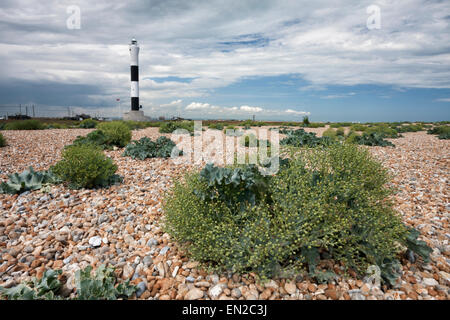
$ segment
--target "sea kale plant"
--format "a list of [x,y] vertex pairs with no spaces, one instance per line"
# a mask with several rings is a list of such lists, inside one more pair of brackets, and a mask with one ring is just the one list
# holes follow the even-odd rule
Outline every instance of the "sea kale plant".
[[164,136],[160,136],[155,142],[148,138],[149,137],[144,137],[139,140],[132,142],[126,146],[123,156],[129,156],[134,159],[138,159],[143,160],[147,158],[167,158],[171,156],[172,152],[177,153],[175,154],[180,155],[181,151],[177,148],[175,143],[171,140]]
[[21,283],[11,288],[0,287],[0,295],[5,297],[9,300],[51,300],[62,299],[56,293],[61,289],[61,283],[58,278],[61,273],[61,270],[46,270],[40,280],[35,277],[29,282],[25,283]]
[[286,138],[285,138],[280,141],[280,145],[287,145],[297,147],[308,147],[327,146],[335,142],[329,137],[317,137],[315,133],[307,132],[303,129],[293,130],[280,130],[280,134],[286,134]]
[[9,181],[0,183],[0,193],[4,193],[13,194],[22,193],[26,191],[38,190],[49,184],[54,184],[62,182],[57,177],[51,170],[47,171],[36,171],[30,166],[29,168],[21,173],[15,173],[9,176]]
[[[130,284],[128,280],[119,284],[112,268],[101,264],[93,274],[92,267],[88,266],[83,270],[78,270],[75,275],[76,288],[74,300],[115,300],[119,298],[129,298],[135,293],[137,288]],[[10,300],[61,300],[66,298],[61,293],[62,283],[59,278],[62,272],[61,270],[52,270],[50,269],[45,271],[41,279],[34,278],[29,282],[19,284],[11,288],[6,288],[0,287],[0,295]]]
[[356,144],[371,146],[380,146],[384,147],[389,146],[396,147],[393,143],[389,141],[384,139],[382,134],[376,132],[372,132],[370,133],[364,132],[361,136],[357,136],[355,139]]
[[262,175],[256,165],[249,165],[237,167],[217,167],[212,164],[207,164],[200,173],[200,180],[206,184],[206,188],[201,188],[193,191],[200,200],[213,202],[216,200],[222,201],[229,206],[239,206],[239,211],[243,211],[247,205],[255,205],[264,198],[268,196],[269,182],[270,178]]

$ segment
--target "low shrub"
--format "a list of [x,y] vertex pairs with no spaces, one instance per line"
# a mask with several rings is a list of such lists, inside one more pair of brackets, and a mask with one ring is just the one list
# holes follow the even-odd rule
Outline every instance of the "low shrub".
[[121,178],[115,174],[117,167],[113,162],[113,160],[105,156],[99,147],[92,145],[72,145],[66,147],[62,153],[62,160],[58,162],[55,166],[51,168],[52,172],[63,181],[68,182],[70,187],[75,189],[84,188],[106,187],[117,182],[121,182]]
[[250,129],[252,127],[257,127],[266,126],[267,124],[267,123],[259,121],[246,120],[239,124],[242,126],[247,129]]
[[292,235],[290,241],[299,252],[305,251],[304,257],[312,273],[317,263],[314,257],[318,257],[319,253],[325,252],[336,261],[341,261],[362,275],[369,265],[377,265],[381,268],[383,280],[391,284],[399,277],[391,266],[396,264],[398,254],[403,250],[401,246],[408,246],[417,252],[428,254],[412,247],[408,241],[409,230],[402,224],[400,216],[393,210],[393,202],[389,200],[393,193],[387,186],[389,175],[386,169],[370,155],[369,151],[350,144],[339,144],[323,149],[304,150],[295,159],[286,170],[282,170],[273,181],[272,199],[276,205],[274,211],[282,211],[290,230],[286,233]]
[[101,123],[97,125],[98,129],[103,132],[107,140],[107,144],[119,147],[125,147],[131,140],[132,134],[130,129],[127,125],[120,121],[114,121],[112,122],[107,122]]
[[69,128],[69,126],[65,124],[57,123],[48,123],[50,124],[45,124],[45,128],[48,129],[65,129]]
[[330,128],[335,128],[346,127],[350,127],[354,124],[350,122],[340,122],[338,123],[332,123],[330,124]]
[[134,159],[138,159],[143,160],[147,158],[166,158],[170,157],[172,152],[175,147],[178,155],[181,152],[176,148],[176,144],[171,140],[164,136],[160,136],[155,142],[151,141],[148,137],[144,137],[137,141],[133,141],[127,145],[123,156],[129,156]]
[[363,132],[369,134],[375,133],[381,137],[384,138],[390,138],[394,139],[395,138],[399,138],[400,136],[396,130],[392,128],[385,124],[377,124],[377,125],[370,127],[369,127]]
[[336,130],[332,129],[333,128],[329,128],[327,129],[322,133],[322,137],[327,137],[331,139],[332,140],[336,140],[337,138]]
[[129,130],[145,129],[143,128],[154,127],[159,127],[162,122],[152,121],[134,121],[129,120],[125,121],[121,121],[131,129]]
[[0,147],[2,147],[6,146],[6,140],[3,135],[4,134],[0,133]]
[[99,147],[103,149],[111,149],[112,147],[113,146],[109,145],[108,139],[104,133],[100,130],[96,130],[91,132],[85,136],[79,136],[74,140],[73,145],[93,145]]
[[414,124],[402,125],[395,127],[396,131],[400,133],[413,132],[423,131],[424,129],[424,125],[419,123],[420,124]]
[[450,139],[450,126],[446,125],[441,125],[443,126],[436,126],[432,128],[427,131],[428,134],[438,135],[438,138],[441,139]]
[[345,138],[345,142],[348,143],[357,144],[358,138],[359,140],[360,135],[359,135],[355,132],[352,130],[351,129]]
[[331,139],[332,140],[342,140],[345,136],[345,131],[342,127],[339,128],[335,130],[331,128],[329,128],[323,132],[322,137],[327,137]]
[[[75,295],[75,300],[116,300],[120,298],[130,298],[138,288],[130,284],[128,280],[119,284],[113,268],[100,265],[93,274],[91,266],[87,266],[84,270],[78,270],[75,275],[76,290]],[[10,300],[62,300],[67,298],[62,293],[61,270],[55,270],[47,269],[39,280],[34,276],[31,281],[19,284],[11,288],[0,287],[0,294]]]
[[80,128],[94,128],[96,127],[98,122],[92,119],[85,119],[81,121],[79,125]]
[[325,123],[310,123],[305,127],[312,128],[316,128],[325,127]]
[[45,126],[39,121],[34,119],[31,119],[27,120],[21,120],[7,123],[4,128],[4,130],[40,130],[45,129]]
[[193,121],[171,121],[169,122],[163,122],[159,127],[159,132],[162,133],[171,133],[178,129],[184,129],[191,133],[195,132],[194,131],[194,125]]
[[358,131],[362,132],[366,131],[368,127],[362,124],[354,124],[349,128],[354,131]]
[[340,127],[342,128],[338,128],[336,131],[336,135],[337,137],[341,137],[341,138],[345,136],[345,132],[344,128]]
[[223,130],[224,126],[223,124],[219,123],[212,123],[207,127],[210,129]]
[[252,133],[250,134],[246,134],[241,137],[240,142],[241,145],[247,147],[251,147],[249,146],[256,147],[260,147],[266,145],[264,146],[270,147],[270,142],[267,140],[257,139],[257,137]]
[[254,272],[263,278],[280,275],[283,271],[308,266],[311,275],[324,278],[326,274],[318,273],[317,266],[321,257],[326,255],[363,275],[369,265],[379,265],[384,282],[392,284],[398,277],[393,266],[398,263],[397,258],[405,246],[427,260],[430,250],[426,244],[417,239],[417,232],[404,226],[391,201],[392,190],[387,188],[388,174],[381,164],[373,159],[368,151],[349,144],[338,144],[325,148],[303,149],[280,169],[276,176],[261,176],[257,168],[253,166],[242,166],[218,168],[208,164],[200,173],[188,173],[183,181],[177,181],[172,191],[166,195],[162,205],[165,213],[164,229],[177,241],[183,244],[192,257],[213,269],[235,272]]

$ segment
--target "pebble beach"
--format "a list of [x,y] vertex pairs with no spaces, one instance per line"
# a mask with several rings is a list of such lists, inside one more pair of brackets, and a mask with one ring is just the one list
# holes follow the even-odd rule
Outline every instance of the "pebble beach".
[[[421,238],[433,249],[430,264],[412,263],[405,258],[402,262],[402,276],[396,287],[389,288],[355,278],[352,274],[344,276],[341,265],[326,261],[339,277],[330,284],[318,284],[304,275],[298,275],[294,278],[273,279],[260,284],[253,274],[214,274],[203,270],[197,261],[192,261],[162,228],[164,214],[160,206],[165,192],[169,191],[175,181],[198,166],[173,163],[172,159],[158,159],[134,160],[129,157],[122,157],[123,149],[104,151],[118,166],[117,174],[123,177],[123,183],[103,189],[86,190],[72,190],[62,185],[51,186],[50,190],[27,192],[17,195],[0,194],[0,286],[10,287],[34,276],[40,277],[47,268],[62,269],[67,281],[64,289],[68,297],[74,292],[74,272],[91,264],[94,268],[102,264],[112,264],[118,277],[131,280],[138,288],[135,299],[152,300],[209,300],[409,300],[448,300],[450,291],[450,233],[449,224],[450,212],[449,185],[450,163],[450,142],[422,132],[404,133],[402,138],[390,139],[397,147],[366,147],[392,174],[392,184],[396,189],[395,206],[405,223],[421,231]],[[31,166],[36,170],[45,170],[60,160],[61,150],[78,136],[88,134],[93,129],[53,129],[30,131],[2,131],[9,144],[0,150],[0,180],[5,181],[10,173],[21,172]],[[152,139],[159,137],[158,128],[148,128],[133,131],[133,140],[146,136]],[[321,135],[325,128],[305,129]]]

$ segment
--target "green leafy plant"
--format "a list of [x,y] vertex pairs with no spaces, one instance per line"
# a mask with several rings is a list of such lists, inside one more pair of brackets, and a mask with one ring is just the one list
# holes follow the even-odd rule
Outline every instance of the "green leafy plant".
[[428,134],[438,135],[438,138],[441,139],[450,139],[450,126],[446,125],[441,125],[443,126],[436,126],[432,128],[427,131]]
[[151,141],[148,137],[144,137],[137,141],[133,141],[126,146],[123,156],[129,156],[134,159],[138,159],[143,160],[147,158],[166,158],[170,157],[174,148],[178,155],[181,151],[176,148],[176,144],[171,140],[164,136],[160,136],[155,142]]
[[6,146],[6,140],[3,135],[4,134],[0,133],[0,147],[2,147]]
[[110,267],[106,267],[105,265],[101,265],[96,271],[94,275],[92,275],[92,267],[88,266],[83,270],[78,270],[75,275],[77,300],[115,300],[119,298],[128,298],[134,294],[137,288],[134,286],[129,284],[129,279],[123,283],[116,285],[117,280],[114,273],[114,269]]
[[326,146],[332,144],[333,140],[329,137],[317,137],[315,133],[307,132],[303,129],[296,130],[281,130],[279,132],[288,136],[280,141],[280,145],[288,145],[296,147],[309,147]]
[[350,127],[352,131],[358,131],[362,132],[366,131],[368,127],[366,125],[360,124],[352,124],[354,125],[350,125],[352,126]]
[[282,166],[276,175],[259,179],[254,167],[220,168],[209,165],[199,173],[189,173],[183,181],[177,181],[173,190],[166,195],[163,204],[165,215],[164,228],[175,240],[184,245],[189,254],[196,260],[205,263],[209,268],[237,272],[254,272],[262,277],[272,277],[284,270],[307,266],[311,276],[320,281],[329,281],[334,275],[330,270],[318,270],[321,255],[326,254],[329,258],[342,263],[362,276],[370,265],[379,265],[384,282],[392,284],[397,278],[398,256],[407,247],[425,258],[429,250],[425,244],[417,241],[416,233],[410,233],[393,208],[391,198],[393,191],[388,187],[389,175],[379,162],[373,159],[369,151],[356,145],[344,144],[332,144],[325,148],[301,149],[290,155],[288,163]]
[[419,123],[420,124],[416,124],[400,125],[395,127],[395,130],[400,133],[410,132],[414,132],[423,131],[424,129],[424,125]]
[[[392,193],[386,186],[388,179],[387,173],[380,163],[374,160],[367,150],[363,150],[354,145],[345,144],[341,145],[333,145],[328,148],[302,151],[286,170],[281,171],[273,183],[275,190],[272,195],[274,202],[279,205],[277,209],[282,211],[291,222],[292,228],[291,233],[296,232],[296,240],[301,248],[307,247],[309,253],[313,248],[326,251],[335,261],[343,261],[346,265],[362,273],[372,264],[380,264],[389,259],[395,259],[400,250],[400,244],[405,242],[407,232],[399,216],[392,208],[392,202],[387,200]],[[306,263],[312,263],[306,259]]]
[[6,288],[0,287],[0,295],[7,297],[8,300],[54,300],[60,298],[55,294],[61,287],[61,283],[58,279],[58,277],[61,273],[61,270],[46,270],[43,275],[42,279],[33,278],[31,282],[26,283],[22,283],[18,285],[11,288]]
[[336,130],[333,129],[333,128],[329,128],[323,132],[322,137],[327,137],[332,140],[335,141],[338,139],[337,135]]
[[21,120],[7,123],[4,128],[4,130],[40,130],[45,129],[45,126],[39,121],[34,119],[31,119],[27,120]]
[[96,127],[98,122],[92,119],[85,119],[81,121],[79,125],[80,128],[94,128]]
[[315,123],[311,122],[306,126],[309,128],[318,128],[325,127],[325,123]]
[[96,130],[91,132],[85,136],[79,136],[74,140],[73,144],[76,145],[93,145],[99,147],[103,149],[111,149],[112,147],[109,143],[107,136],[100,130]]
[[126,121],[121,121],[130,128],[130,130],[142,129],[150,127],[159,127],[161,123],[162,122],[150,121],[133,121],[130,120]]
[[303,119],[303,126],[309,126],[310,124],[309,118],[308,116],[304,116]]
[[51,123],[49,124],[45,124],[47,129],[65,129],[69,128],[68,125],[59,123]]
[[103,133],[106,138],[108,146],[109,145],[120,147],[125,147],[131,140],[132,134],[130,129],[127,125],[120,121],[114,121],[110,122],[99,123],[97,126],[99,130],[103,132]]
[[65,148],[62,154],[62,160],[55,165],[52,169],[53,173],[63,181],[69,182],[69,187],[76,189],[83,188],[105,187],[121,181],[121,178],[115,174],[117,167],[113,162],[112,159],[106,157],[100,148],[92,145],[73,145]]
[[209,124],[208,128],[210,129],[223,130],[224,126],[223,124],[219,123],[213,123]]
[[418,240],[420,233],[419,231],[413,228],[408,228],[408,233],[404,243],[406,245],[408,249],[415,253],[422,258],[425,263],[428,263],[430,260],[430,255],[432,251],[432,249],[427,245],[425,241],[421,240]]
[[350,130],[348,134],[345,137],[345,142],[348,143],[352,143],[356,144],[359,137],[359,135],[355,132],[352,130]]
[[361,145],[374,146],[380,146],[384,147],[389,146],[395,147],[395,145],[391,142],[384,139],[382,135],[376,132],[369,133],[365,132],[361,136],[355,137],[355,142]]
[[26,170],[19,174],[15,173],[9,176],[9,181],[0,183],[0,193],[4,193],[13,194],[22,193],[28,191],[38,190],[44,187],[45,185],[59,183],[59,179],[50,171],[45,171],[37,172],[30,166],[28,170]]
[[332,123],[330,124],[330,128],[335,128],[346,127],[350,127],[354,124],[350,122],[340,122],[338,123]]
[[[96,270],[93,274],[92,267],[88,266],[83,270],[78,270],[75,274],[76,289],[75,296],[75,300],[115,300],[119,298],[129,298],[136,292],[137,288],[129,283],[129,280],[118,284],[117,279],[114,273],[114,268],[108,267],[101,265]],[[59,278],[62,272],[61,270],[52,270],[50,269],[45,271],[41,279],[34,278],[29,282],[23,283],[8,289],[0,287],[0,294],[10,300],[61,300],[66,298],[60,296],[62,284]]]
[[170,121],[168,122],[164,122],[160,125],[159,130],[160,133],[171,133],[178,129],[184,129],[191,133],[195,132],[194,131],[194,125],[193,121]]
[[212,164],[207,164],[200,173],[200,180],[207,184],[207,189],[201,188],[193,192],[203,201],[213,201],[218,198],[229,206],[238,205],[241,212],[249,204],[254,205],[263,198],[267,196],[268,186],[268,177],[263,176],[256,165],[245,165],[240,167],[230,168],[217,167]]
[[386,124],[378,124],[373,126],[370,126],[363,132],[368,135],[375,134],[376,134],[382,138],[393,138],[391,139],[399,138],[400,136],[397,131],[396,129],[390,127]]
[[249,146],[256,147],[260,147],[264,145],[265,145],[268,147],[270,147],[270,142],[267,140],[257,139],[257,137],[252,133],[248,134],[246,134],[241,137],[240,142],[241,145],[247,147],[251,147]]

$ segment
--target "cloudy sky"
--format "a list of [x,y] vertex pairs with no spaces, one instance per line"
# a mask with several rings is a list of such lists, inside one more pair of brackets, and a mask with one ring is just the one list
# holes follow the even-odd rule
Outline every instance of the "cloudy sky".
[[[190,118],[250,119],[254,114],[259,120],[301,120],[305,114],[315,121],[339,121],[450,120],[450,1],[417,0],[325,1],[208,0],[106,1],[1,0],[0,8],[0,114],[18,112],[18,105],[36,105],[37,115],[66,115],[68,111],[98,113],[107,116],[116,116],[130,108],[129,87],[130,76],[128,44],[133,36],[140,44],[140,97],[146,116],[180,116]],[[74,28],[73,12],[70,5],[80,9],[80,29]],[[367,8],[374,5],[380,9],[380,20],[373,20],[375,12]],[[121,106],[115,101],[121,99]]]

